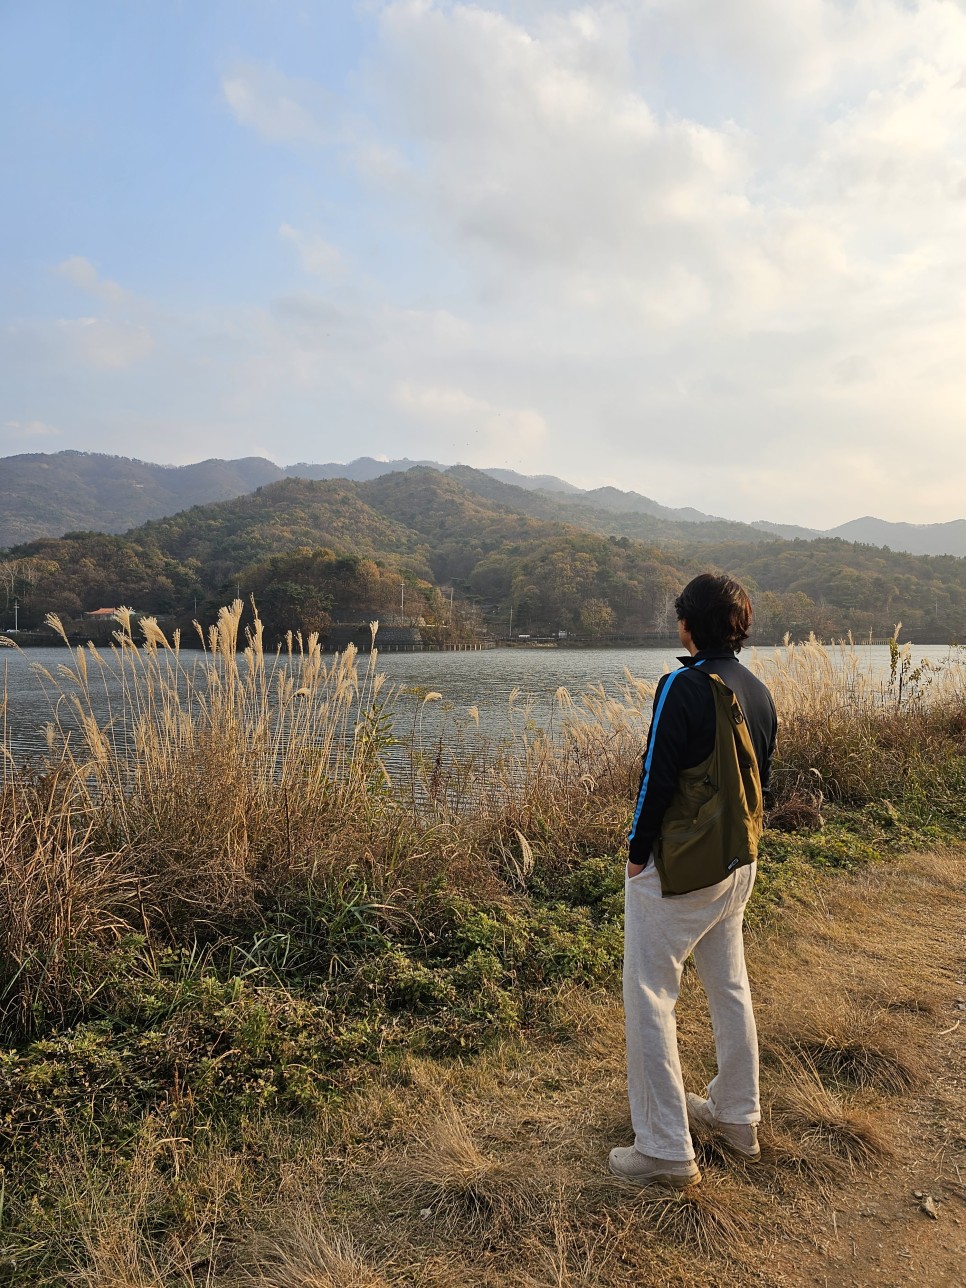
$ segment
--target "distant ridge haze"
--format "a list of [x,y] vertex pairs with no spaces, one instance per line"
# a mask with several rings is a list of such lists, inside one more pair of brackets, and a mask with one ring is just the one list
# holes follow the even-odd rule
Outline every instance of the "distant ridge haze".
[[769,534],[788,540],[830,537],[917,554],[966,556],[966,518],[932,524],[893,523],[866,515],[825,531],[760,519],[749,525],[707,514],[690,507],[670,508],[642,494],[610,487],[585,490],[552,475],[529,476],[499,467],[480,471],[461,466],[447,467],[435,461],[404,458],[386,461],[364,456],[348,463],[298,463],[283,468],[260,456],[231,460],[211,459],[184,466],[164,466],[129,458],[73,451],[49,454],[35,453],[0,458],[0,547],[10,547],[41,537],[88,529],[116,534],[200,504],[235,498],[287,477],[365,482],[420,466],[451,474],[504,505],[602,531],[656,541],[681,539],[691,524],[694,539],[720,540],[726,532],[737,540],[767,540]]

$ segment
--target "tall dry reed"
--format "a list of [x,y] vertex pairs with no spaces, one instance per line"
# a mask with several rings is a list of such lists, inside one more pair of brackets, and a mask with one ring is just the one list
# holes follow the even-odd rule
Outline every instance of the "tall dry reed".
[[178,637],[169,642],[151,618],[139,622],[144,641],[135,643],[131,613],[121,610],[112,649],[72,648],[69,665],[39,672],[51,698],[47,763],[38,770],[15,764],[4,729],[0,806],[0,1013],[14,1032],[69,1012],[77,995],[92,996],[100,954],[127,931],[182,942],[256,920],[292,886],[337,888],[354,866],[373,858],[368,849],[390,796],[380,753],[388,735],[382,714],[383,678],[374,651],[361,673],[352,648],[326,665],[316,637],[289,639],[287,652],[266,658],[258,618],[245,640],[240,639],[241,601],[233,603],[203,639],[202,655],[182,653]]
[[628,805],[635,788],[649,705],[646,688],[628,680],[620,696],[608,695],[600,684],[576,698],[563,686],[554,694],[546,724],[535,723],[532,700],[514,689],[509,695],[500,736],[483,739],[457,722],[442,725],[431,739],[424,739],[417,721],[407,772],[413,806],[424,818],[458,835],[481,857],[494,859],[502,875],[521,885],[536,861],[552,866],[565,865],[581,854],[609,852],[620,845],[626,831]]
[[[49,743],[70,767],[82,805],[96,820],[100,843],[127,853],[159,911],[170,921],[217,922],[255,909],[261,897],[293,879],[323,878],[336,862],[350,863],[360,857],[359,838],[380,808],[387,781],[380,753],[387,736],[380,695],[385,683],[373,651],[361,673],[352,646],[326,665],[317,636],[288,638],[287,650],[266,656],[259,618],[241,638],[242,601],[236,600],[202,638],[202,654],[182,652],[178,636],[169,642],[152,618],[139,621],[143,642],[135,642],[131,613],[120,609],[115,643],[107,655],[93,648],[73,650],[73,664],[45,677],[57,696]],[[109,711],[107,722],[96,718],[91,691],[100,683]]]
[[914,663],[910,646],[898,643],[899,625],[891,643],[891,664],[889,676],[875,675],[864,647],[851,638],[827,645],[812,637],[803,644],[788,643],[768,656],[754,655],[751,665],[772,690],[778,708],[780,733],[774,785],[779,804],[799,798],[820,797],[851,804],[902,798],[922,787],[923,777],[935,776],[936,768],[966,749],[966,660],[958,649],[940,661]]
[[[511,693],[502,737],[479,737],[475,711],[428,734],[423,715],[441,696],[425,694],[406,738],[399,729],[398,696],[380,672],[375,647],[363,664],[352,648],[326,661],[316,636],[288,638],[284,651],[266,654],[259,619],[242,635],[242,601],[233,602],[190,654],[148,617],[137,624],[121,609],[113,647],[70,649],[69,664],[41,673],[51,701],[47,765],[36,773],[15,764],[4,736],[0,801],[0,1006],[15,1029],[30,1025],[32,1015],[65,1012],[95,986],[98,955],[129,930],[165,944],[237,934],[276,912],[362,906],[389,926],[415,916],[445,887],[496,898],[527,885],[534,870],[565,872],[578,856],[620,852],[636,787],[654,686],[629,676],[619,697],[597,687],[579,697],[558,689],[547,727],[536,727],[528,700]],[[895,644],[889,681],[872,678],[853,642],[828,648],[812,640],[751,661],[775,693],[783,730],[775,780],[779,809],[803,802],[805,822],[823,797],[855,802],[899,797],[938,764],[962,756],[966,726],[966,668],[954,657],[941,667],[913,666],[910,653]]]

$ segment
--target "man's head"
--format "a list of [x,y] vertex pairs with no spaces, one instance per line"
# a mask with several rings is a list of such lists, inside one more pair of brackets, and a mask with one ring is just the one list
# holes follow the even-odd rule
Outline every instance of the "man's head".
[[698,650],[704,650],[725,648],[737,652],[747,638],[751,619],[751,605],[747,593],[738,582],[728,576],[703,573],[689,582],[675,601],[675,609],[678,620],[684,627]]

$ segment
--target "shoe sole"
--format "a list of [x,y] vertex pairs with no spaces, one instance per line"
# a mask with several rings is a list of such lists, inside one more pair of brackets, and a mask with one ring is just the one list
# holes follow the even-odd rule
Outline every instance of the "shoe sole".
[[653,1186],[661,1186],[678,1190],[683,1190],[701,1182],[700,1171],[689,1177],[669,1174],[658,1174],[640,1178],[628,1175],[614,1168],[612,1164],[608,1161],[608,1169],[613,1176],[641,1188],[645,1188]]

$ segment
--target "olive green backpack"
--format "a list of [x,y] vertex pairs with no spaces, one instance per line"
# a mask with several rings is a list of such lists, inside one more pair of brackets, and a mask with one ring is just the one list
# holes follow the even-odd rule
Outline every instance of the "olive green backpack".
[[715,673],[701,670],[711,683],[716,715],[716,735],[713,753],[698,766],[683,771],[664,817],[654,852],[663,896],[681,894],[709,887],[725,879],[732,871],[755,861],[763,825],[763,804],[759,770],[750,735],[737,697]]

